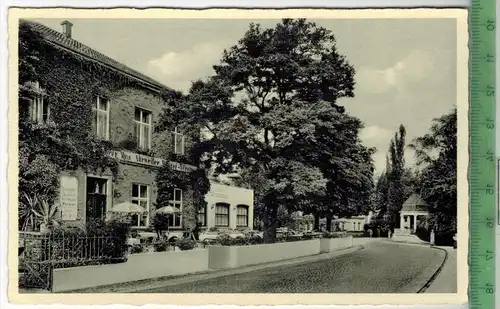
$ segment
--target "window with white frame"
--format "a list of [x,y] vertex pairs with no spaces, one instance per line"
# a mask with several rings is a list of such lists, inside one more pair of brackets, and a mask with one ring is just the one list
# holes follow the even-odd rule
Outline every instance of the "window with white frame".
[[248,217],[249,207],[246,205],[238,205],[237,208],[237,227],[248,227]]
[[152,123],[152,115],[150,111],[136,107],[135,110],[135,116],[134,120],[135,122],[134,135],[135,135],[138,148],[144,150],[149,150],[151,147],[151,139],[152,129],[151,131]]
[[230,205],[226,203],[216,203],[215,208],[215,226],[224,227],[228,227],[229,225],[229,211]]
[[43,91],[40,86],[39,82],[34,82],[35,93],[34,97],[29,100],[29,112],[30,118],[33,122],[42,123],[46,123],[50,116],[50,108],[48,102],[44,99],[43,95]]
[[133,184],[132,187],[132,200],[131,198],[132,203],[137,204],[142,207],[147,211],[142,214],[132,214],[132,227],[144,227],[148,226],[148,214],[150,207],[150,201],[149,186],[140,184]]
[[175,127],[173,133],[172,131],[172,136],[174,147],[174,152],[175,154],[184,155],[184,150],[185,136],[179,131],[178,127]]
[[109,139],[109,100],[106,98],[98,96],[93,107],[94,114],[95,118],[95,130],[96,136],[102,139],[107,140]]
[[169,215],[169,227],[178,228],[182,227],[182,214],[181,216],[182,208],[182,190],[180,189],[175,188],[173,194],[173,200],[169,201],[170,206],[172,206],[175,210],[174,214]]
[[203,206],[198,212],[198,221],[201,226],[205,226],[207,225],[206,220],[206,206]]

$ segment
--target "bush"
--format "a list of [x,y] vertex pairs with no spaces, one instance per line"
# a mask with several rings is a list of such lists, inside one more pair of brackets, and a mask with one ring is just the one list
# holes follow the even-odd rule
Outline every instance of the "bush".
[[329,232],[323,232],[322,238],[335,238],[335,235],[333,233]]
[[231,245],[236,246],[246,245],[248,243],[248,239],[246,239],[242,237],[237,237],[233,239],[232,238],[232,242]]
[[177,242],[177,245],[181,251],[191,250],[195,248],[196,244],[196,242],[188,238],[184,238]]
[[338,238],[347,237],[347,233],[343,232],[324,232],[322,237],[325,238]]
[[140,253],[144,252],[144,247],[140,244],[134,244],[131,249],[131,253],[133,254]]
[[251,244],[263,244],[263,240],[260,236],[254,235],[253,236],[249,236],[248,242]]
[[123,258],[128,249],[127,241],[129,236],[130,230],[130,225],[127,221],[120,219],[115,219],[105,223],[103,226],[103,230],[104,236],[112,238],[113,242],[109,245],[105,246],[104,250],[104,254],[111,256],[113,258]]
[[454,242],[453,240],[453,236],[456,234],[453,232],[450,232],[446,233],[436,234],[435,239],[435,244],[439,246],[452,246]]
[[347,235],[351,236],[355,238],[365,237],[368,235],[363,231],[354,231],[350,232],[347,232]]
[[169,242],[167,241],[161,240],[157,242],[154,245],[155,252],[162,252],[167,251],[169,244]]
[[429,242],[430,240],[430,235],[429,226],[426,221],[424,221],[418,223],[416,228],[415,235],[421,239],[422,240]]
[[154,217],[152,219],[152,225],[154,230],[158,232],[160,232],[168,230],[168,215],[167,215],[163,213],[155,213]]
[[302,240],[309,240],[313,239],[313,236],[311,235],[306,234],[302,236],[301,239]]
[[229,235],[225,234],[221,234],[216,238],[216,242],[221,245],[224,246],[229,246],[233,245],[234,241],[233,240]]

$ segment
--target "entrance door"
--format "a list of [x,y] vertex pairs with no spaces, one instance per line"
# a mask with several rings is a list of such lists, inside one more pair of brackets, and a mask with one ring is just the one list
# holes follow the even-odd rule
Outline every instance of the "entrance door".
[[86,215],[87,221],[92,220],[104,219],[106,214],[107,192],[107,179],[98,178],[92,177],[87,177],[87,199]]

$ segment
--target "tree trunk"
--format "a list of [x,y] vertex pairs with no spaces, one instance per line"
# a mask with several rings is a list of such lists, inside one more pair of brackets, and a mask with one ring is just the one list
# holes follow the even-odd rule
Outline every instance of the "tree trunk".
[[314,215],[314,226],[313,230],[315,231],[319,231],[320,227],[319,228],[320,223],[319,225],[320,217],[320,213],[318,212],[317,211]]
[[276,238],[276,231],[278,226],[277,217],[277,206],[275,205],[267,205],[264,207],[266,207],[268,215],[264,217],[264,241],[267,242],[273,242]]
[[332,223],[333,215],[331,213],[327,213],[326,220],[326,230],[329,232],[333,231],[332,230]]

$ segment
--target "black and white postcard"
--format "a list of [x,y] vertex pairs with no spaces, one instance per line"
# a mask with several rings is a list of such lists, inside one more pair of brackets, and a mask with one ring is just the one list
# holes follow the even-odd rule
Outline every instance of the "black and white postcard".
[[467,302],[468,202],[468,86],[467,11],[458,9],[284,10],[210,9],[205,10],[129,9],[17,9],[9,10],[10,95],[9,110],[9,291],[12,302],[27,304],[180,304],[184,305],[387,304],[462,304]]

